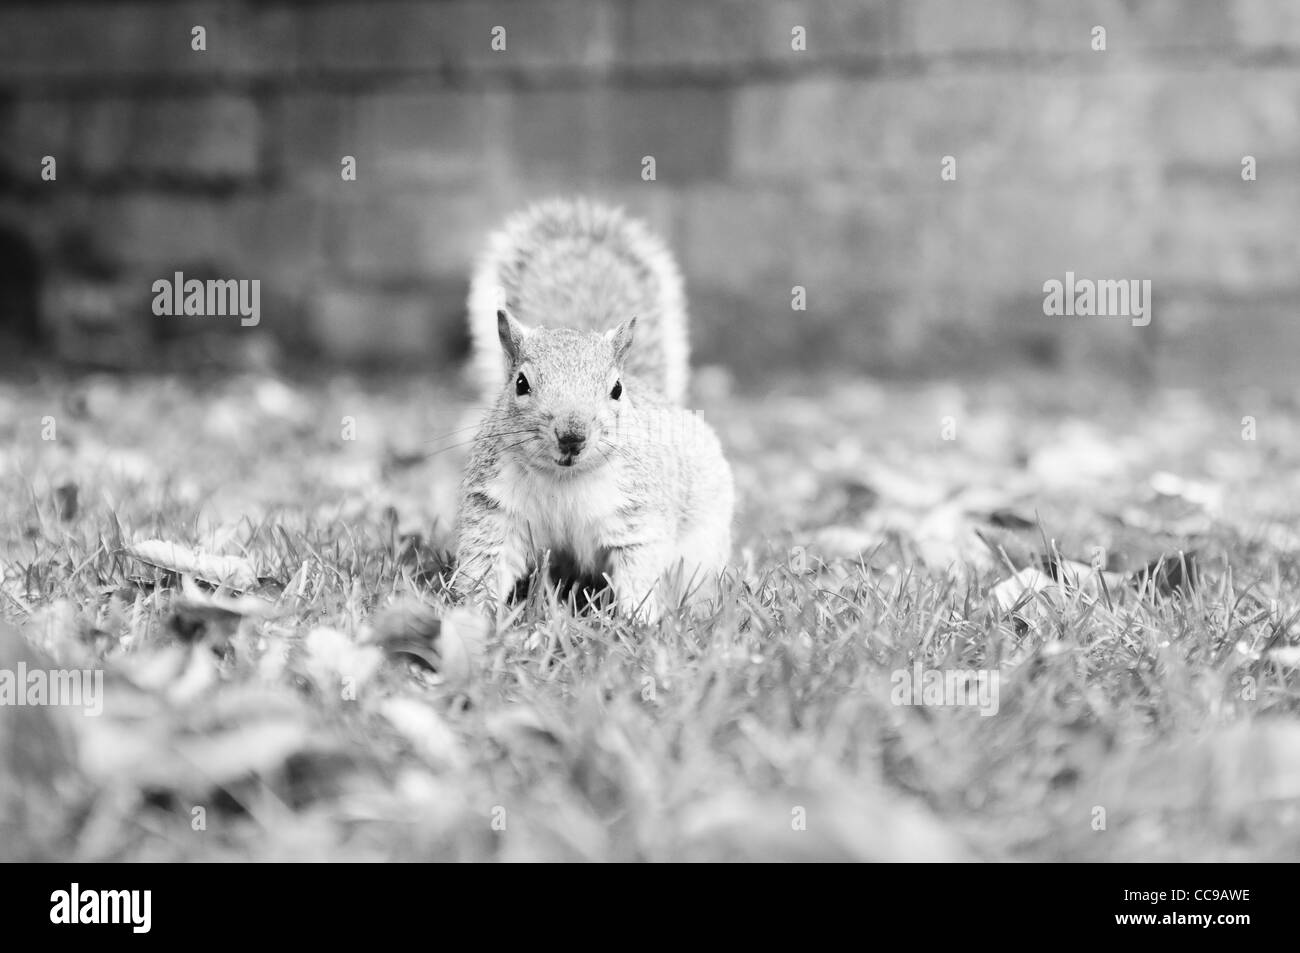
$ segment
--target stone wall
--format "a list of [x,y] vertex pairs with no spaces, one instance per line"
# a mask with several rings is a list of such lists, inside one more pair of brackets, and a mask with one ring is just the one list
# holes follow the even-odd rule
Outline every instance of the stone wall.
[[[43,321],[73,351],[108,360],[148,352],[151,282],[174,272],[261,280],[264,315],[257,329],[226,322],[220,333],[266,338],[314,360],[449,363],[460,355],[467,272],[484,234],[516,205],[555,193],[591,192],[624,204],[668,235],[686,271],[698,359],[753,371],[832,365],[878,371],[940,370],[990,361],[1099,365],[1133,373],[1238,364],[1263,375],[1300,352],[1300,5],[1287,0],[1027,2],[1023,0],[520,0],[516,2],[46,3],[0,7],[0,236],[29,248],[41,265]],[[1153,281],[1153,324],[1043,315],[1043,282],[1066,275]],[[343,156],[356,157],[356,181],[341,176]],[[793,287],[806,288],[806,311],[792,310]],[[1256,158],[1257,179],[1242,179],[1243,156]],[[44,157],[57,159],[56,179],[42,179]],[[941,177],[945,155],[955,159],[956,179]],[[1105,27],[1105,51],[1095,51],[1095,26]],[[643,178],[645,156],[655,158],[654,180]]]

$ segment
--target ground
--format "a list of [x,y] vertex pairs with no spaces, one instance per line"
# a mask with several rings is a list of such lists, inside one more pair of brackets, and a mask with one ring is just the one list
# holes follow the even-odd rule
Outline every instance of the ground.
[[[439,587],[472,412],[452,379],[302,382],[252,374],[219,380],[95,377],[0,384],[1,669],[103,670],[102,713],[67,707],[0,707],[0,854],[11,859],[915,859],[1184,860],[1293,858],[1300,847],[1300,730],[1297,708],[1300,407],[1250,388],[1227,397],[1121,384],[1077,385],[1031,377],[929,385],[823,379],[740,382],[705,369],[694,401],[723,435],[739,491],[734,575],[722,606],[703,620],[677,613],[655,629],[557,604],[539,589],[500,632],[446,606]],[[909,679],[967,671],[992,694],[907,698]]]

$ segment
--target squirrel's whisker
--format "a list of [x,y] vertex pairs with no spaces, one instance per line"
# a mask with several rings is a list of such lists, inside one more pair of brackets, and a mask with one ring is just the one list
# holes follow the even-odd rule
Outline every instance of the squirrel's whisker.
[[526,438],[511,444],[501,449],[500,453],[506,453],[526,443],[528,443],[531,438]]
[[436,442],[445,439],[470,431],[475,430],[481,427],[484,422],[480,421],[475,423],[448,431],[430,438],[431,442]]
[[[500,431],[496,431],[476,434],[474,439],[484,439],[484,438],[509,436],[518,433],[526,432],[535,428],[521,428],[523,429]],[[435,438],[432,442],[437,443],[439,440],[447,438]],[[453,433],[446,436],[451,437],[457,436]],[[464,428],[470,430],[477,428]]]
[[531,429],[525,429],[492,433],[478,434],[473,438],[456,443],[430,450],[426,454],[426,458],[442,453],[469,446],[482,440],[493,439],[524,433],[534,433],[535,431]]
[[609,454],[617,454],[628,459],[635,459],[627,448],[618,445],[608,438],[602,438],[600,446],[606,449],[606,460]]

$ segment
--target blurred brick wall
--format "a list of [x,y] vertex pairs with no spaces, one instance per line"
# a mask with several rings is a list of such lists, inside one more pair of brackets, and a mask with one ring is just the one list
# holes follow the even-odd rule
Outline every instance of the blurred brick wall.
[[[484,234],[518,204],[556,192],[593,191],[644,215],[673,242],[687,275],[697,356],[747,369],[829,361],[878,370],[936,369],[989,357],[1106,365],[1132,373],[1236,363],[1261,374],[1290,364],[1300,338],[1300,4],[1289,0],[1093,0],[1065,3],[1012,0],[540,0],[346,3],[44,2],[0,8],[0,223],[31,241],[51,281],[89,267],[124,320],[148,311],[149,283],[181,266],[263,282],[263,325],[231,333],[277,335],[299,352],[349,359],[440,361],[458,352],[468,269]],[[1115,320],[1044,317],[1041,284],[1070,270],[1084,277],[1152,279],[1155,320],[1143,330]],[[40,181],[43,155],[58,157],[57,182]],[[191,26],[207,28],[207,52],[190,50]],[[358,181],[341,180],[341,156],[357,157]],[[807,287],[808,311],[790,310],[793,285]],[[940,181],[942,156],[957,157],[957,181]],[[1257,157],[1258,181],[1242,182],[1242,156]],[[1107,52],[1090,49],[1092,26],[1107,28]],[[642,156],[656,157],[657,181],[641,181]],[[807,29],[807,51],[791,50],[792,27]],[[495,25],[506,27],[507,51],[490,48]]]

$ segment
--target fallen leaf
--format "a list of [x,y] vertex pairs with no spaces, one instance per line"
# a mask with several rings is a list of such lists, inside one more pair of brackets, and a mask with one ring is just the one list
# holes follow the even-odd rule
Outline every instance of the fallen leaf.
[[477,670],[481,663],[487,637],[492,629],[492,619],[469,608],[458,607],[442,615],[428,605],[411,600],[388,607],[375,621],[375,640],[390,654],[410,656],[440,674],[447,683],[457,685],[467,682]]
[[[59,843],[71,833],[64,828],[69,819],[68,804],[74,797],[78,781],[75,721],[64,708],[56,705],[22,705],[0,708],[0,861],[49,860],[60,855]],[[0,671],[15,680],[21,662],[33,671],[53,669],[53,661],[35,651],[17,631],[0,623]],[[27,686],[18,684],[16,690],[25,691]]]
[[459,767],[465,763],[466,756],[459,738],[442,717],[429,704],[412,698],[395,697],[382,700],[379,706],[380,713],[412,746],[419,755],[437,767],[446,768]]
[[1007,612],[1017,611],[1031,605],[1035,600],[1033,594],[1044,594],[1058,609],[1063,603],[1063,595],[1059,586],[1049,575],[1034,567],[1028,567],[994,586],[990,593],[1002,609]]
[[213,585],[226,586],[238,590],[250,589],[258,585],[258,575],[249,561],[243,557],[207,554],[196,548],[187,548],[175,543],[159,540],[147,540],[128,545],[125,550],[131,556],[149,565],[184,576],[189,575]]
[[1274,649],[1267,653],[1267,657],[1281,665],[1290,668],[1300,668],[1300,646],[1287,646]]
[[302,667],[305,673],[326,697],[335,697],[343,693],[354,699],[380,668],[383,662],[383,652],[378,646],[359,644],[351,637],[336,629],[320,627],[309,632],[303,642]]
[[1135,572],[1129,582],[1141,591],[1149,589],[1154,595],[1167,597],[1177,592],[1188,593],[1199,585],[1200,577],[1196,552],[1179,553],[1158,557],[1142,569]]
[[73,520],[78,512],[78,488],[75,483],[67,482],[61,484],[55,488],[55,508],[59,519],[65,522]]
[[482,664],[487,637],[491,629],[491,622],[489,618],[473,610],[463,607],[452,610],[443,620],[437,647],[442,664],[441,672],[450,684],[462,684],[470,680]]

